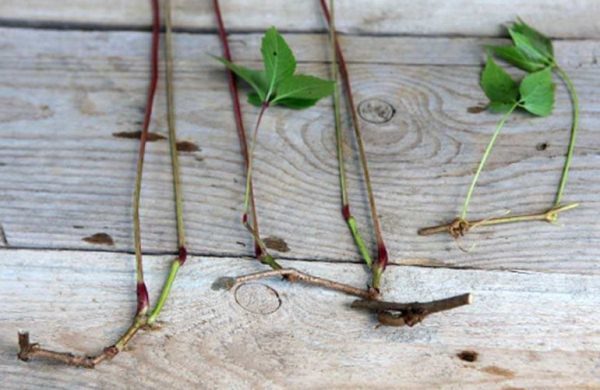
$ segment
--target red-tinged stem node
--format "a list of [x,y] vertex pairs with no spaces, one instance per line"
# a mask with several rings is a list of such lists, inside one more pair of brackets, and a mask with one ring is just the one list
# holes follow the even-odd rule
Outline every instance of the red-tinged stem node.
[[349,205],[343,205],[342,210],[342,214],[345,221],[347,221],[351,218],[351,214]]
[[387,266],[388,262],[388,253],[386,247],[383,243],[379,244],[378,245],[378,256],[377,265],[383,269],[381,270],[385,270]]
[[179,249],[178,262],[179,260],[180,265],[184,265],[187,259],[187,250],[185,246],[181,246]]
[[136,313],[138,316],[145,314],[148,309],[149,305],[149,297],[148,293],[147,288],[144,282],[137,283],[137,309]]

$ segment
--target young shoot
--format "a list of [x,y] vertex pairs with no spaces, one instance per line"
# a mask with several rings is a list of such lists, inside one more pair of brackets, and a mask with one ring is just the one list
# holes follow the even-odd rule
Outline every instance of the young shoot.
[[[380,292],[383,274],[387,266],[388,260],[387,248],[384,241],[372,187],[362,135],[361,126],[355,106],[349,74],[343,52],[336,34],[334,1],[330,0],[329,8],[325,0],[320,0],[322,10],[329,27],[331,59],[332,59],[331,71],[336,85],[333,100],[334,116],[342,208],[342,214],[349,228],[358,250],[371,272],[371,285],[368,291],[379,296]],[[340,101],[338,89],[338,81],[340,77],[344,88],[348,110],[351,115],[364,180],[367,191],[374,233],[378,250],[377,257],[373,260],[359,232],[355,218],[351,214],[347,188],[341,126]],[[353,303],[352,308],[365,309],[375,313],[380,324],[387,326],[412,326],[422,321],[425,317],[438,311],[449,310],[471,303],[472,298],[471,294],[464,294],[457,297],[442,299],[434,302],[424,303],[415,302],[410,304],[385,302],[369,299],[362,299]]]
[[274,27],[270,27],[266,32],[262,40],[261,52],[264,66],[263,70],[250,69],[236,64],[225,58],[215,57],[234,73],[252,87],[253,91],[248,94],[248,102],[260,108],[252,135],[248,156],[248,160],[246,172],[246,184],[242,219],[242,223],[252,235],[262,254],[261,260],[272,268],[277,269],[281,268],[269,253],[265,244],[249,220],[249,214],[251,210],[253,162],[255,148],[258,132],[263,116],[269,107],[278,105],[294,109],[304,109],[315,105],[320,99],[329,95],[333,92],[333,82],[309,75],[295,74],[296,68],[296,60],[287,43]]
[[[475,227],[530,221],[545,221],[553,223],[557,221],[559,213],[578,207],[578,203],[562,204],[563,197],[573,156],[579,121],[579,106],[577,93],[572,82],[567,74],[557,63],[551,41],[541,33],[519,20],[507,28],[514,45],[491,46],[487,48],[495,55],[509,63],[529,73],[518,86],[507,73],[489,58],[482,76],[481,85],[490,100],[489,109],[494,112],[499,112],[504,114],[492,136],[470,186],[460,216],[448,224],[419,229],[419,234],[424,235],[447,232],[455,238],[462,236]],[[543,212],[483,219],[474,221],[467,221],[467,211],[476,183],[501,129],[512,112],[519,108],[537,116],[548,116],[552,111],[554,100],[554,85],[551,74],[554,70],[564,82],[572,100],[572,124],[566,157],[554,202],[552,207]]]
[[507,28],[514,45],[502,46],[491,46],[490,48],[495,55],[513,65],[528,72],[533,72],[548,68],[556,72],[566,85],[572,102],[572,123],[566,157],[554,202],[554,207],[560,207],[564,193],[572,160],[579,124],[579,104],[577,92],[572,81],[563,68],[558,65],[554,55],[554,50],[551,40],[521,20],[519,20]]

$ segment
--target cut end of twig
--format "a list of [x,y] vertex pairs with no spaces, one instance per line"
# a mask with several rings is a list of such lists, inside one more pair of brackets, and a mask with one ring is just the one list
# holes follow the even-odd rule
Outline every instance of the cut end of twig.
[[471,223],[463,218],[457,218],[450,222],[446,224],[429,227],[422,228],[418,230],[418,234],[422,236],[427,236],[442,233],[447,233],[456,239],[463,236],[467,234],[471,227]]
[[101,361],[105,359],[114,357],[119,351],[115,348],[115,350],[108,350],[112,347],[105,349],[104,353],[98,357],[78,356],[71,353],[59,352],[43,349],[36,343],[30,343],[29,332],[18,332],[18,338],[19,346],[18,359],[22,361],[27,362],[36,357],[59,362],[76,367],[93,368]]
[[236,282],[236,279],[232,277],[221,277],[216,280],[215,280],[211,286],[211,289],[216,290],[231,290],[234,286]]
[[37,346],[37,344],[30,344],[29,333],[27,332],[23,332],[19,331],[18,336],[19,347],[20,349],[18,354],[18,358],[23,361],[29,361],[29,356],[30,352],[33,347]]

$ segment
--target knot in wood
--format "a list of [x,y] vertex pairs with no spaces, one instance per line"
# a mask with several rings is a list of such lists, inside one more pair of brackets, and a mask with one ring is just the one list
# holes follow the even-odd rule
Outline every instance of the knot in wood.
[[245,283],[237,287],[234,294],[236,302],[239,305],[244,309],[252,313],[264,315],[272,314],[280,308],[282,302],[277,291],[266,285],[259,283]]
[[358,112],[361,118],[366,121],[370,123],[377,124],[381,124],[389,122],[395,114],[396,110],[391,104],[381,99],[377,98],[370,98],[361,102],[358,106]]

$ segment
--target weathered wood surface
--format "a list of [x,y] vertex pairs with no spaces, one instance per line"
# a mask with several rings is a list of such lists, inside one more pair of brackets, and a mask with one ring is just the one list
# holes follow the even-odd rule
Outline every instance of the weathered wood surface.
[[[365,140],[391,262],[384,284],[385,298],[407,301],[432,299],[469,291],[476,296],[471,306],[432,317],[414,329],[375,328],[375,319],[347,307],[352,298],[277,281],[246,285],[235,294],[210,289],[215,278],[265,269],[245,257],[251,253],[249,237],[239,222],[244,177],[223,69],[205,54],[220,54],[210,1],[175,0],[176,99],[180,139],[199,149],[181,153],[187,231],[193,256],[182,270],[163,316],[163,328],[137,337],[129,351],[93,371],[16,361],[16,330],[30,329],[33,340],[58,349],[94,353],[113,341],[127,326],[134,307],[132,249],[131,204],[137,141],[114,137],[113,133],[139,131],[148,73],[149,34],[144,31],[150,23],[148,0],[0,1],[0,340],[0,376],[3,388],[336,388],[600,388],[600,278],[600,179],[596,173],[600,158],[599,123],[600,57],[600,3],[594,0],[558,1],[379,0],[364,6],[349,0],[338,0],[338,28],[353,35],[342,36],[357,100],[363,107]],[[476,109],[487,102],[478,85],[484,44],[500,42],[501,25],[519,15],[555,38],[556,55],[573,78],[582,99],[582,126],[565,201],[582,201],[582,207],[561,217],[559,227],[541,223],[477,231],[461,245],[474,250],[463,254],[448,237],[418,238],[416,228],[454,218],[497,117]],[[262,233],[283,239],[290,251],[277,253],[286,265],[360,286],[368,280],[340,214],[331,102],[324,101],[309,111],[272,110],[267,116],[257,149],[256,182]],[[535,119],[518,114],[508,123],[475,194],[472,216],[534,211],[550,205],[560,175],[570,122],[570,106],[564,87],[559,84],[557,108],[551,118]],[[303,69],[327,77],[327,39],[316,1],[222,1],[224,17],[234,32],[231,38],[234,57],[247,65],[258,66],[259,31],[272,23],[285,31]],[[154,299],[166,273],[175,240],[168,144],[162,139],[149,144],[143,189],[142,220],[147,275]],[[348,167],[353,211],[368,232],[366,201],[350,132],[347,128]],[[165,136],[164,86],[160,83],[152,131]],[[256,109],[243,104],[246,124],[254,122]],[[473,363],[456,355],[465,351],[479,354]]]
[[[557,227],[544,222],[476,231],[462,246],[476,248],[466,255],[446,236],[424,238],[416,235],[417,228],[453,218],[458,212],[471,176],[498,118],[490,114],[468,111],[487,102],[478,85],[482,46],[495,40],[464,38],[376,38],[344,39],[358,103],[375,98],[389,103],[396,112],[389,122],[378,124],[364,122],[365,138],[380,212],[393,263],[402,264],[600,274],[599,176],[595,174],[599,161],[600,144],[597,137],[600,79],[596,56],[600,51],[599,41],[558,41],[557,51],[578,87],[582,103],[581,132],[565,201],[582,201],[582,208],[565,214]],[[130,211],[137,141],[113,137],[113,133],[139,130],[146,85],[147,34],[135,32],[93,32],[4,29],[0,34],[3,57],[0,84],[0,174],[3,184],[0,194],[0,221],[10,247],[132,251]],[[239,223],[244,178],[224,72],[206,53],[219,53],[218,42],[213,35],[178,34],[176,38],[176,99],[180,138],[198,144],[199,151],[182,153],[186,222],[192,253],[238,256],[250,253],[249,237]],[[271,110],[267,115],[257,148],[256,173],[258,207],[264,235],[282,238],[291,250],[279,255],[291,259],[359,261],[339,212],[337,172],[330,102],[324,101],[309,111]],[[519,114],[509,121],[477,189],[472,206],[472,216],[541,210],[551,204],[563,162],[570,121],[569,99],[561,85],[555,112],[550,118],[538,119]],[[165,140],[149,143],[142,204],[144,249],[152,253],[174,251],[174,229],[168,146]],[[291,45],[298,51],[302,69],[326,75],[325,35],[289,35]],[[354,211],[367,231],[366,202],[355,157],[349,158],[349,180]],[[257,60],[259,35],[233,35],[234,56],[251,65]],[[160,85],[152,130],[165,135],[164,88]],[[115,245],[103,245],[82,240],[97,233],[109,233]],[[244,104],[245,123],[253,123],[257,110]],[[350,152],[354,147],[350,132],[346,138]]]
[[[498,35],[502,30],[501,25],[512,21],[518,16],[530,22],[552,36],[573,38],[600,37],[600,3],[595,0],[488,0],[481,1],[463,0],[376,0],[372,1],[338,0],[336,4],[338,9],[338,28],[343,32],[382,34],[435,35]],[[150,25],[150,2],[145,0],[68,0],[51,2],[44,0],[3,0],[0,4],[0,21],[21,25],[26,24],[69,25],[74,26],[145,27]],[[267,1],[227,0],[221,4],[228,26],[233,30],[251,31],[262,30],[270,24],[284,30],[303,31],[324,30],[318,0],[286,1]],[[215,29],[214,18],[211,1],[173,0],[175,27],[195,30]]]
[[[466,291],[475,293],[473,305],[435,316],[415,328],[376,328],[374,318],[347,307],[353,298],[278,281],[267,281],[243,286],[236,292],[210,289],[213,281],[220,276],[252,272],[264,268],[255,261],[232,258],[192,257],[182,270],[163,318],[162,329],[137,336],[130,349],[94,371],[49,365],[42,362],[15,363],[17,329],[29,329],[34,340],[58,349],[93,353],[111,342],[127,325],[134,306],[133,255],[94,252],[5,250],[0,265],[0,299],[3,315],[0,324],[0,369],[4,388],[21,388],[42,385],[46,388],[264,388],[347,388],[350,380],[353,388],[600,388],[599,322],[600,280],[593,276],[440,269],[391,266],[386,276],[385,296],[401,300],[432,299]],[[360,287],[367,280],[362,265],[295,262],[283,263],[330,278],[343,279]],[[146,256],[146,274],[154,296],[167,271],[169,256]],[[456,355],[464,350],[479,353],[476,362],[466,362]]]

